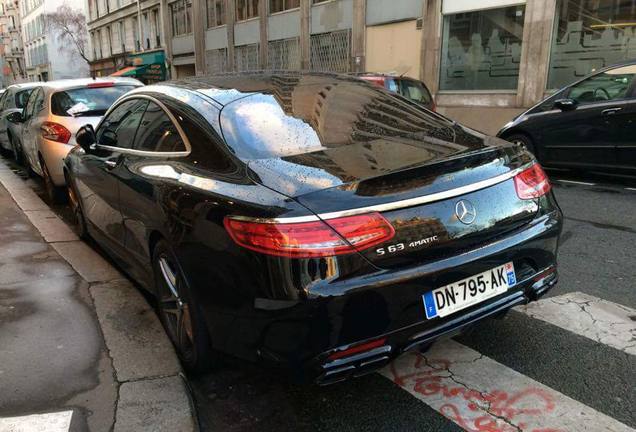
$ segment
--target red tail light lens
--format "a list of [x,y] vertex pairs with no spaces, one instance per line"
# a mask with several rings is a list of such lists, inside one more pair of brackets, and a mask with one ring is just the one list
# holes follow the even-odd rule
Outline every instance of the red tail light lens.
[[245,221],[238,218],[226,217],[224,223],[227,230],[235,242],[246,248],[272,255],[297,258],[307,258],[342,255],[365,249],[390,239],[395,233],[393,227],[378,213],[367,214],[327,220],[326,223],[321,221],[315,221],[303,223],[266,223]]
[[87,87],[92,88],[109,87],[114,86],[114,82],[93,82],[87,84]]
[[525,170],[516,176],[514,178],[515,186],[517,194],[520,199],[536,199],[546,194],[551,189],[551,185],[545,173],[539,164],[534,164],[533,166]]
[[62,125],[57,123],[46,121],[41,126],[42,133],[42,137],[50,140],[62,143],[68,143],[70,139],[71,135],[70,131]]
[[333,360],[347,356],[381,346],[386,342],[386,339],[382,339],[361,345],[360,345],[340,351],[334,353],[329,356],[327,360]]

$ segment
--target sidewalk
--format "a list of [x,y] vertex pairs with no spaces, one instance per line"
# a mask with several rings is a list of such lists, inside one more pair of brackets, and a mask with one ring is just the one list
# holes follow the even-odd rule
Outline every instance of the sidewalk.
[[0,432],[19,430],[60,431],[196,431],[196,420],[187,386],[174,351],[155,314],[138,290],[104,259],[75,235],[22,180],[0,161]]

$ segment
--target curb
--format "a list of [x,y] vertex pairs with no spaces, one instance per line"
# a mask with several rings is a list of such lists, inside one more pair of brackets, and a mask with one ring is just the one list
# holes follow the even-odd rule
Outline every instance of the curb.
[[73,269],[88,285],[94,308],[114,370],[118,388],[118,396],[115,410],[114,431],[159,431],[163,430],[191,432],[199,431],[194,401],[176,353],[155,312],[135,286],[121,273],[78,237],[10,168],[4,161],[0,161],[0,181],[22,211],[44,239]]

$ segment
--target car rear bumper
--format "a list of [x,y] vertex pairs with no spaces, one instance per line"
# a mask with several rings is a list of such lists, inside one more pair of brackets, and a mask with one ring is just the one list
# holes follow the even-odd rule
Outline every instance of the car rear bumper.
[[385,343],[378,347],[349,356],[329,361],[320,361],[314,367],[314,377],[313,382],[320,385],[327,385],[342,381],[352,377],[359,377],[376,371],[386,365],[394,358],[400,355],[413,350],[426,351],[434,342],[452,337],[466,330],[478,322],[487,318],[502,316],[512,307],[525,304],[539,299],[553,288],[558,281],[558,274],[555,267],[550,267],[551,273],[541,278],[537,278],[541,273],[534,277],[530,277],[518,284],[522,288],[508,293],[504,297],[484,304],[468,313],[458,313],[456,317],[432,327],[427,327],[421,331],[411,328],[400,330],[391,334],[381,335],[378,339],[385,339]]
[[[399,270],[383,271],[350,279],[323,293],[309,292],[309,298],[286,309],[263,312],[255,317],[235,316],[228,330],[227,344],[219,349],[235,356],[298,380],[324,385],[373,372],[406,351],[425,348],[440,338],[446,338],[464,330],[481,320],[503,314],[512,307],[536,300],[547,292],[557,283],[556,258],[563,217],[558,209],[539,217],[523,228],[483,246],[427,264]],[[427,319],[422,300],[423,293],[511,261],[514,263],[518,282],[506,292],[443,318]],[[383,339],[382,345],[333,360],[334,353]]]

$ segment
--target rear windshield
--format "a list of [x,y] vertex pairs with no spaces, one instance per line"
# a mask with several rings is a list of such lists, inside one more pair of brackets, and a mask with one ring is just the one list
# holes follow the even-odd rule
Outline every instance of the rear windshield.
[[96,116],[102,116],[119,97],[134,89],[136,86],[120,85],[118,86],[89,88],[88,87],[56,92],[52,95],[51,104],[51,110],[54,115],[63,116],[83,116],[87,115]]
[[33,90],[34,89],[28,89],[16,93],[15,96],[15,104],[17,108],[23,109],[26,105],[29,96]]
[[451,126],[449,120],[376,85],[366,85],[334,84],[294,86],[282,83],[280,88],[276,87],[272,94],[257,94],[240,99],[227,105],[221,112],[221,125],[226,142],[241,159],[259,159],[299,155],[364,142],[383,140],[388,141],[396,139],[406,142],[418,143],[429,137],[434,137]]

